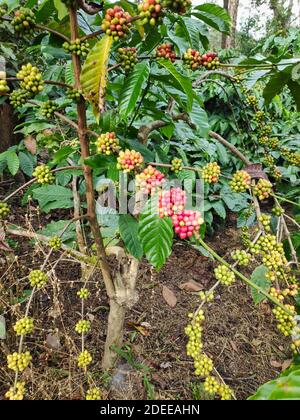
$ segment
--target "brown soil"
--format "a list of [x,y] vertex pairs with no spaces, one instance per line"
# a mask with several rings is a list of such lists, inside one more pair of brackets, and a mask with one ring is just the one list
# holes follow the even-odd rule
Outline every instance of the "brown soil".
[[[76,355],[80,350],[81,342],[73,327],[80,317],[80,302],[75,293],[82,285],[80,279],[81,269],[79,263],[62,260],[55,269],[56,276],[44,292],[39,292],[33,302],[31,313],[37,321],[37,329],[34,335],[27,337],[26,346],[33,354],[33,365],[22,374],[27,384],[27,399],[83,399],[88,382],[97,384],[103,391],[104,398],[145,399],[150,388],[143,385],[143,372],[147,372],[157,399],[185,399],[204,398],[203,394],[195,392],[200,381],[193,373],[193,363],[185,354],[186,337],[184,333],[188,312],[195,310],[199,302],[197,295],[180,289],[180,284],[193,279],[206,289],[214,284],[213,270],[214,263],[186,244],[177,242],[172,255],[163,269],[157,274],[145,261],[141,265],[138,284],[140,300],[132,312],[128,313],[125,339],[135,360],[141,364],[140,369],[122,368],[130,371],[129,382],[119,395],[111,389],[109,376],[102,373],[100,361],[104,344],[108,303],[99,273],[95,273],[89,284],[91,295],[87,302],[86,311],[92,323],[92,330],[86,340],[86,346],[93,354],[94,362],[90,370],[89,379],[76,367]],[[244,399],[256,391],[257,387],[280,373],[282,364],[289,356],[289,344],[277,331],[273,321],[270,306],[265,303],[254,307],[248,287],[238,282],[231,287],[218,289],[215,301],[207,306],[205,312],[204,334],[205,352],[213,358],[217,370],[233,389],[238,399]],[[7,339],[0,342],[0,400],[15,377],[6,367],[6,354],[17,350],[17,341],[11,327],[18,316],[23,313],[25,304],[16,302],[28,288],[26,276],[30,270],[39,266],[46,251],[24,239],[14,239],[18,245],[16,252],[18,260],[12,264],[9,260],[0,255],[0,313],[4,314],[7,324]],[[224,229],[216,234],[210,244],[222,255],[227,255],[234,248],[241,245],[232,219]],[[164,285],[174,291],[178,301],[174,308],[169,307],[161,294]],[[18,216],[14,223],[24,226],[26,209],[17,207],[17,203],[13,213]],[[32,224],[38,226],[35,210]],[[60,254],[56,254],[51,262],[56,261]]]

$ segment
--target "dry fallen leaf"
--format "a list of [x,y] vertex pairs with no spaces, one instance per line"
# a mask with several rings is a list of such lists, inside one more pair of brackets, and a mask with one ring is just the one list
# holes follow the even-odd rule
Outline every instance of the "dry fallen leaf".
[[280,368],[282,367],[282,363],[274,360],[273,359],[270,363],[271,366],[275,368]]
[[27,150],[33,155],[35,155],[37,151],[37,147],[36,140],[33,136],[29,135],[24,139],[24,143]]
[[234,351],[238,353],[238,349],[235,342],[231,340],[230,339],[230,343]]
[[289,359],[285,360],[282,364],[282,371],[284,371],[290,367],[293,361],[292,359]]
[[58,333],[50,333],[47,335],[46,342],[47,346],[53,349],[58,350],[59,350],[61,346],[60,341],[60,339]]
[[177,302],[177,298],[174,292],[166,286],[163,286],[162,294],[164,299],[169,306],[173,308],[174,307],[176,306]]
[[128,322],[128,326],[132,327],[144,336],[146,337],[150,335],[150,333],[149,329],[144,326],[141,326],[143,325],[132,322]]
[[198,292],[202,290],[203,290],[204,287],[199,283],[193,280],[189,280],[188,282],[183,283],[178,287],[182,290],[184,290],[188,292]]

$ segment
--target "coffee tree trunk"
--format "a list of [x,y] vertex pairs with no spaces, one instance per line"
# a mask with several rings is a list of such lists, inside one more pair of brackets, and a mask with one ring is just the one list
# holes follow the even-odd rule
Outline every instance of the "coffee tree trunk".
[[3,103],[0,107],[0,153],[6,150],[10,147],[18,142],[18,136],[14,134],[14,129],[18,122],[17,118],[14,114],[12,106],[8,103]]

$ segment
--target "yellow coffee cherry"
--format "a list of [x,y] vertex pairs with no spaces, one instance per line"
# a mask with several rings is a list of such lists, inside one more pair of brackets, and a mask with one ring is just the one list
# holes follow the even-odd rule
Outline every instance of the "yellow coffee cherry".
[[55,251],[59,251],[62,246],[62,241],[60,237],[56,236],[52,237],[49,241],[49,246]]
[[271,216],[266,214],[262,214],[259,218],[259,220],[263,226],[265,231],[268,232],[272,231],[271,230],[271,225],[270,227],[271,221]]
[[214,299],[214,293],[212,292],[206,292],[200,291],[199,293],[199,297],[201,301],[206,302],[208,303],[213,301]]
[[89,293],[88,289],[84,288],[81,288],[77,293],[77,295],[79,298],[85,300],[83,299],[88,299],[90,295],[90,291]]
[[232,285],[235,281],[235,274],[225,265],[220,265],[214,270],[216,279],[221,282],[222,285],[228,286]]
[[89,389],[86,394],[86,400],[101,400],[102,398],[101,392],[98,388],[94,387],[94,388]]
[[7,93],[11,90],[10,89],[6,81],[7,80],[1,80],[0,78],[0,95],[3,94]]
[[85,320],[81,320],[79,321],[78,321],[75,327],[75,331],[81,334],[84,333],[86,333],[90,331],[91,325],[90,321]]
[[125,172],[128,172],[139,169],[143,163],[143,159],[142,155],[138,152],[134,150],[132,150],[126,149],[125,151],[121,151],[117,159],[117,168]]
[[13,328],[17,335],[23,335],[30,334],[33,332],[34,328],[34,319],[29,317],[25,317],[17,321]]
[[10,212],[10,206],[5,202],[0,202],[0,220],[2,220],[6,218]]
[[173,158],[173,160],[171,162],[171,171],[177,174],[181,171],[183,167],[183,163],[182,159],[178,158]]
[[44,82],[42,78],[42,74],[39,72],[38,68],[34,66],[30,63],[27,64],[22,66],[20,71],[17,74],[17,78],[21,80],[20,84],[21,88],[29,92],[32,96],[32,94],[36,94],[40,92],[44,89]]
[[231,400],[233,395],[233,393],[229,386],[224,384],[220,385],[219,386],[218,393],[220,396],[222,401],[223,400]]
[[48,275],[40,270],[34,270],[30,272],[29,276],[29,280],[31,287],[36,287],[40,289],[40,288],[44,287],[47,282],[48,282]]
[[212,395],[214,395],[218,392],[219,388],[219,384],[217,380],[213,377],[212,376],[208,376],[205,380],[204,383],[204,387],[205,391]]
[[32,358],[29,352],[27,351],[28,352],[20,353],[14,352],[13,354],[9,354],[7,357],[7,362],[8,368],[16,372],[21,372],[25,370],[31,362]]
[[195,373],[197,376],[206,377],[210,375],[210,374],[213,370],[213,362],[205,353],[198,355],[194,360]]
[[5,397],[10,400],[23,400],[25,391],[25,383],[23,382],[17,382],[15,388],[14,386],[10,387],[9,391],[6,392]]
[[233,251],[231,255],[233,259],[233,260],[237,262],[239,266],[244,267],[248,266],[250,262],[251,258],[251,254],[248,253],[244,250],[235,250],[237,251]]
[[31,9],[22,7],[20,9],[14,12],[14,17],[11,22],[12,25],[17,33],[22,33],[26,35],[32,35],[34,34],[34,30],[36,19],[34,12]]
[[52,184],[55,180],[55,178],[51,172],[50,168],[47,166],[43,164],[44,165],[37,166],[34,171],[33,174],[33,176],[37,178],[37,182],[44,185],[45,184]]
[[272,192],[272,184],[269,180],[263,179],[259,179],[259,180],[253,189],[253,191],[254,195],[258,197],[258,199],[262,201],[268,198]]
[[215,162],[211,162],[213,163],[209,163],[203,167],[202,172],[202,177],[204,181],[210,184],[214,184],[218,182],[221,173],[221,169],[219,165]]
[[230,183],[230,186],[233,192],[241,193],[245,192],[250,188],[251,184],[251,177],[246,171],[242,170],[240,170],[234,174],[232,179]]
[[90,353],[86,350],[85,350],[79,354],[77,361],[78,367],[85,369],[91,363],[93,359]]

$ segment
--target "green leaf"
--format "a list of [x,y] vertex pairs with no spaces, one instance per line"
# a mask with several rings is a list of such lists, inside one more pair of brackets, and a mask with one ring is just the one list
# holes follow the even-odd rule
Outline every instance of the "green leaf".
[[60,163],[63,159],[64,160],[68,157],[73,153],[74,153],[74,148],[73,148],[70,146],[64,146],[55,153],[53,157],[53,163],[58,164],[56,163]]
[[120,115],[122,119],[126,119],[130,113],[134,110],[138,99],[142,91],[143,85],[148,78],[150,73],[150,67],[148,61],[142,61],[136,65],[134,69],[128,78],[126,78],[123,88],[120,95],[119,103],[119,107]]
[[290,75],[284,72],[277,72],[276,74],[272,76],[267,84],[264,89],[263,94],[265,101],[266,105],[269,105],[273,98],[277,95],[281,93],[284,87],[287,83],[289,81]]
[[20,163],[19,159],[16,153],[12,151],[8,151],[6,157],[7,165],[10,172],[13,176],[16,175],[19,169]]
[[190,112],[192,108],[193,104],[193,91],[192,84],[188,77],[183,76],[183,75],[178,72],[173,64],[168,60],[159,60],[159,64],[167,70],[172,78],[178,83],[185,93],[187,97],[187,111]]
[[73,207],[73,195],[71,190],[67,188],[57,185],[46,185],[34,190],[33,191],[33,197],[38,201],[41,208],[46,212],[48,212],[53,209],[60,208],[69,208]]
[[[262,265],[262,266],[257,267],[253,272],[251,276],[251,279],[253,283],[254,283],[262,289],[267,292],[269,292],[271,285],[271,284],[266,275],[269,271],[268,268]],[[252,287],[251,289],[251,293],[255,304],[258,304],[264,300],[265,300],[265,296]]]
[[212,206],[215,211],[218,215],[220,217],[223,219],[226,219],[226,210],[222,202],[223,201],[219,201],[215,203],[212,203]]
[[196,12],[193,12],[193,15],[204,22],[209,26],[221,32],[229,34],[230,31],[231,19],[229,15],[224,8],[214,4],[206,3],[195,7]]
[[[68,220],[60,220],[58,221],[49,223],[39,231],[37,232],[40,234],[44,236],[46,236],[50,238],[54,236],[60,236],[63,242],[66,241],[77,238],[76,237],[75,227],[75,223],[70,223],[70,221]],[[61,237],[62,232],[64,232],[62,236]]]
[[299,82],[291,80],[289,80],[289,82],[287,84],[290,91],[292,95],[297,107],[297,111],[300,112],[300,86]]
[[119,221],[119,225],[120,235],[123,241],[126,248],[131,255],[140,260],[143,254],[143,251],[138,234],[139,226],[138,222],[134,217],[129,214],[120,215]]
[[197,128],[197,131],[202,137],[206,137],[207,135],[210,130],[210,126],[208,121],[208,117],[206,112],[200,105],[197,101],[194,101],[192,109],[190,113],[189,114],[191,120],[193,124],[195,124]]
[[249,400],[300,400],[300,370],[298,365],[298,369],[293,371],[286,376],[282,376],[261,386],[255,395],[249,398]]
[[58,13],[58,18],[59,20],[63,20],[69,13],[67,8],[64,3],[60,0],[54,0],[54,5]]
[[66,63],[65,68],[65,83],[66,83],[71,86],[73,86],[75,82],[74,74],[73,65],[72,61],[70,61]]
[[107,67],[110,51],[112,44],[112,37],[105,36],[98,42],[97,42],[88,55],[83,66],[80,80],[84,95],[88,101],[92,104],[95,116],[98,118],[100,113],[104,110],[104,99],[107,82]]
[[29,158],[28,155],[23,152],[20,152],[19,155],[20,167],[23,172],[28,176],[31,177],[34,169],[34,165],[32,159]]
[[173,236],[173,228],[171,218],[160,218],[155,209],[151,208],[150,200],[147,204],[145,211],[140,215],[139,230],[139,234],[144,252],[150,264],[159,270],[164,265],[172,250]]

